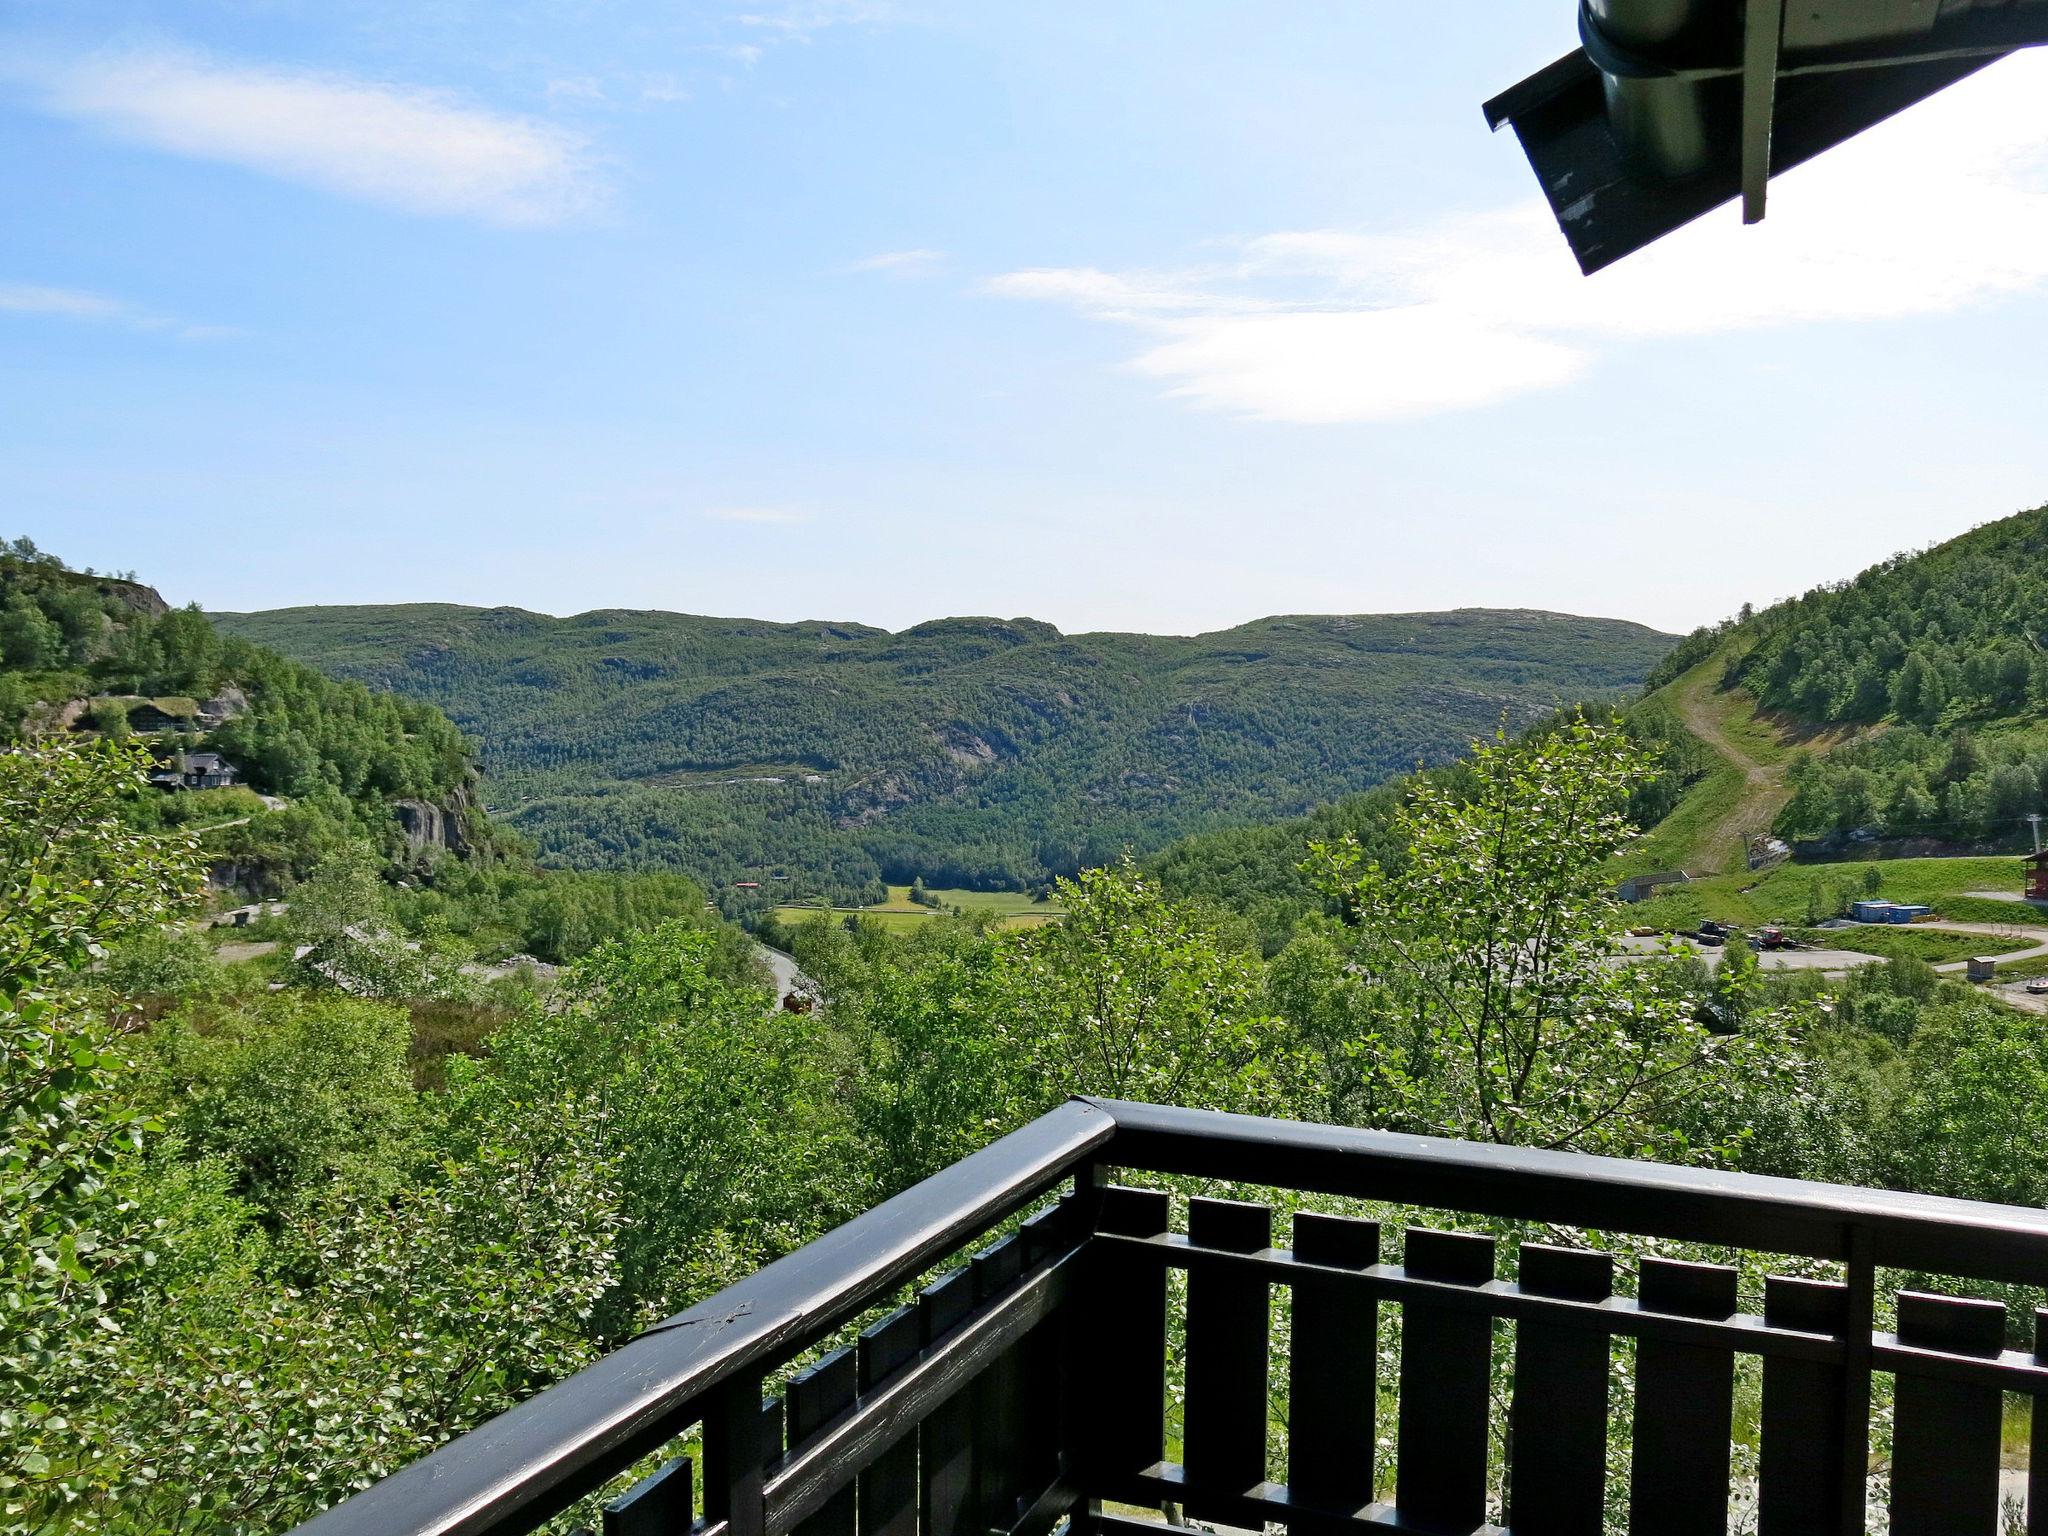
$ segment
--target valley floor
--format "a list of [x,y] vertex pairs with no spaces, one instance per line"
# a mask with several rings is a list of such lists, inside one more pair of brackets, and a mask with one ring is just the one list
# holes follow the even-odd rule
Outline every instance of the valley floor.
[[992,913],[1001,927],[1031,927],[1063,917],[1064,909],[1055,901],[1037,901],[1026,893],[932,888],[928,894],[939,904],[932,906],[912,901],[909,886],[890,886],[887,900],[865,907],[841,907],[812,903],[790,903],[773,908],[773,916],[784,924],[798,924],[823,912],[857,916],[896,931],[912,929],[931,919],[957,910],[965,915]]

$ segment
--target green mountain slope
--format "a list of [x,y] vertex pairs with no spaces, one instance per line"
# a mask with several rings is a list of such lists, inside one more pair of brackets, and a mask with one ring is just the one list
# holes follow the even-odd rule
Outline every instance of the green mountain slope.
[[944,619],[894,633],[854,624],[766,622],[612,610],[559,619],[517,610],[412,605],[216,615],[219,627],[322,668],[439,705],[480,743],[494,803],[555,862],[585,867],[622,862],[688,868],[720,880],[762,879],[776,891],[854,892],[882,878],[979,887],[1028,884],[1198,829],[1295,814],[1423,763],[1446,761],[1505,716],[1524,724],[1565,699],[1617,695],[1638,684],[1672,639],[1638,624],[1520,611],[1338,617],[1274,617],[1206,636],[1066,635],[1036,620]]
[[[1765,788],[1744,797],[1754,821],[1795,842],[1917,844],[1927,851],[1970,851],[2019,846],[2029,838],[2023,818],[2048,811],[2048,519],[2043,507],[1994,522],[1924,552],[1905,554],[1724,628],[1689,638],[1674,658],[1699,657],[1687,676],[1708,677],[1727,706],[1766,723],[1760,733],[1783,749]],[[1684,685],[1676,678],[1651,694],[1653,700],[1673,699]]]
[[[1773,834],[1818,857],[1983,853],[2029,847],[2028,815],[2048,815],[2048,507],[1993,522],[1930,550],[1896,556],[1852,578],[1689,636],[1661,660],[1624,714],[1633,732],[1661,746],[1666,771],[1639,795],[1634,814],[1646,832],[1616,866],[1616,877],[1668,868],[1715,877],[1731,894],[1755,881],[1747,857],[1759,839]],[[1294,870],[1308,839],[1349,830],[1372,848],[1398,795],[1390,789],[1341,801],[1307,819],[1194,835],[1165,850],[1153,864],[1174,893],[1250,904],[1270,947],[1315,900]],[[2000,879],[2017,890],[2014,865]]]
[[476,776],[470,748],[454,725],[435,707],[334,678],[240,637],[224,637],[195,609],[171,609],[153,589],[130,580],[72,571],[25,541],[0,546],[0,741],[29,731],[142,737],[167,768],[181,751],[209,750],[228,758],[236,773],[234,787],[177,791],[149,806],[165,822],[208,829],[206,844],[222,877],[263,889],[305,871],[341,839],[362,838],[380,849],[394,866],[492,844],[491,829],[473,807]]

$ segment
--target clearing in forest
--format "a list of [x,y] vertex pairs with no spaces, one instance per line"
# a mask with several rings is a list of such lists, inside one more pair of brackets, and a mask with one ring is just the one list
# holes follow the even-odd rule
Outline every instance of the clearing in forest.
[[1686,729],[1719,759],[1664,820],[1644,835],[1626,857],[1628,871],[1675,867],[1696,875],[1744,872],[1751,841],[1768,832],[1792,794],[1787,772],[1794,748],[1822,753],[1868,732],[1870,728],[1845,725],[1817,727],[1763,710],[1745,688],[1723,686],[1730,657],[1720,651],[1671,682],[1658,695]]

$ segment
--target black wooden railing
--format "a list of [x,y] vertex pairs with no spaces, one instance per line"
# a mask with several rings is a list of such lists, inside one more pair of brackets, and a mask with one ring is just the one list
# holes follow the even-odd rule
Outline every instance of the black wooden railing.
[[[309,1536],[450,1536],[528,1531],[668,1449],[673,1458],[604,1508],[607,1536],[1041,1536],[1069,1520],[1076,1536],[1159,1530],[1111,1507],[1178,1507],[1191,1519],[1311,1533],[1485,1532],[1494,1481],[1514,1536],[1596,1533],[1620,1509],[1631,1532],[1679,1536],[1727,1529],[1738,1357],[1761,1357],[1755,1473],[1743,1473],[1761,1536],[1864,1531],[1874,1379],[1890,1378],[1889,1478],[1879,1497],[1895,1536],[1998,1533],[2004,1394],[2048,1395],[2048,1313],[2037,1314],[2030,1349],[2011,1350],[2004,1304],[1906,1290],[1878,1299],[1880,1270],[2025,1286],[2048,1286],[2048,1211],[1105,1101],[1074,1101],[836,1230],[300,1528]],[[1645,1256],[1633,1264],[1634,1296],[1620,1295],[1608,1253],[1522,1240],[1508,1280],[1491,1237],[1410,1224],[1388,1264],[1377,1222],[1301,1211],[1280,1241],[1267,1206],[1191,1197],[1178,1232],[1169,1194],[1116,1185],[1116,1170],[1185,1175],[1550,1226],[1832,1262],[1831,1278],[1771,1276],[1746,1308],[1734,1267]],[[1063,1195],[769,1394],[785,1368],[1063,1186]],[[1177,1460],[1169,1459],[1170,1270],[1185,1270]],[[2034,1415],[2028,1530],[2048,1534],[2048,1411]],[[1617,1426],[1610,1366],[1616,1339],[1633,1340],[1633,1404]],[[1273,1358],[1271,1288],[1292,1288],[1286,1359]],[[1382,1314],[1399,1319],[1398,1365],[1381,1371]],[[1627,1478],[1611,1489],[1613,1438],[1628,1441]],[[679,1439],[701,1428],[701,1482]],[[1376,1472],[1374,1446],[1386,1427],[1394,1448]]]

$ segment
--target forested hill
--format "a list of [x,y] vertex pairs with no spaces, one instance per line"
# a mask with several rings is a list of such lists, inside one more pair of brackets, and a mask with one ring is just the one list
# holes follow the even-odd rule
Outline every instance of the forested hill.
[[1894,557],[1844,582],[1820,588],[1718,630],[1694,635],[1660,669],[1677,683],[1705,657],[1722,694],[1772,713],[1791,752],[1783,765],[1783,807],[1773,809],[1772,830],[1791,840],[1928,840],[1954,851],[2016,846],[2027,836],[2022,817],[2048,810],[2048,506],[1990,523],[1928,550]]
[[131,579],[71,570],[26,540],[0,541],[0,743],[34,735],[135,737],[148,743],[165,772],[185,753],[215,752],[232,764],[232,786],[166,795],[150,805],[167,822],[209,827],[207,846],[222,877],[259,890],[304,875],[340,842],[358,838],[380,849],[393,866],[492,842],[491,828],[473,809],[475,774],[470,748],[454,725],[434,707],[329,676],[241,637],[223,637],[196,608],[172,609],[155,590]]
[[[2048,507],[1990,523],[1928,550],[1897,555],[1853,577],[1692,634],[1663,658],[1625,714],[1632,732],[1659,745],[1667,771],[1639,793],[1633,811],[1645,834],[1616,865],[1616,875],[1679,868],[1695,875],[1742,872],[1759,839],[1774,835],[1813,857],[2014,851],[2031,845],[2026,817],[2048,814]],[[1296,870],[1306,841],[1351,831],[1376,852],[1397,796],[1389,791],[1338,801],[1311,818],[1197,835],[1175,844],[1153,862],[1172,893],[1226,902],[1257,921],[1269,947],[1283,941],[1297,914],[1319,903]]]
[[1895,557],[1842,584],[1820,588],[1749,621],[1756,642],[1744,655],[1737,675],[1764,703],[1815,721],[1897,721],[1922,728],[2048,717],[2048,506],[1989,524],[1930,550]]
[[1674,641],[1639,624],[1525,611],[1269,619],[1198,637],[1063,633],[1033,619],[946,618],[896,633],[850,623],[781,623],[609,610],[560,619],[518,610],[412,605],[295,609],[215,616],[220,628],[335,673],[438,704],[480,743],[493,802],[553,861],[570,865],[661,864],[791,892],[853,893],[884,877],[976,886],[1026,885],[1199,829],[1295,814],[1415,766],[1450,759],[1501,721],[1527,722],[1562,701],[1631,691]]

